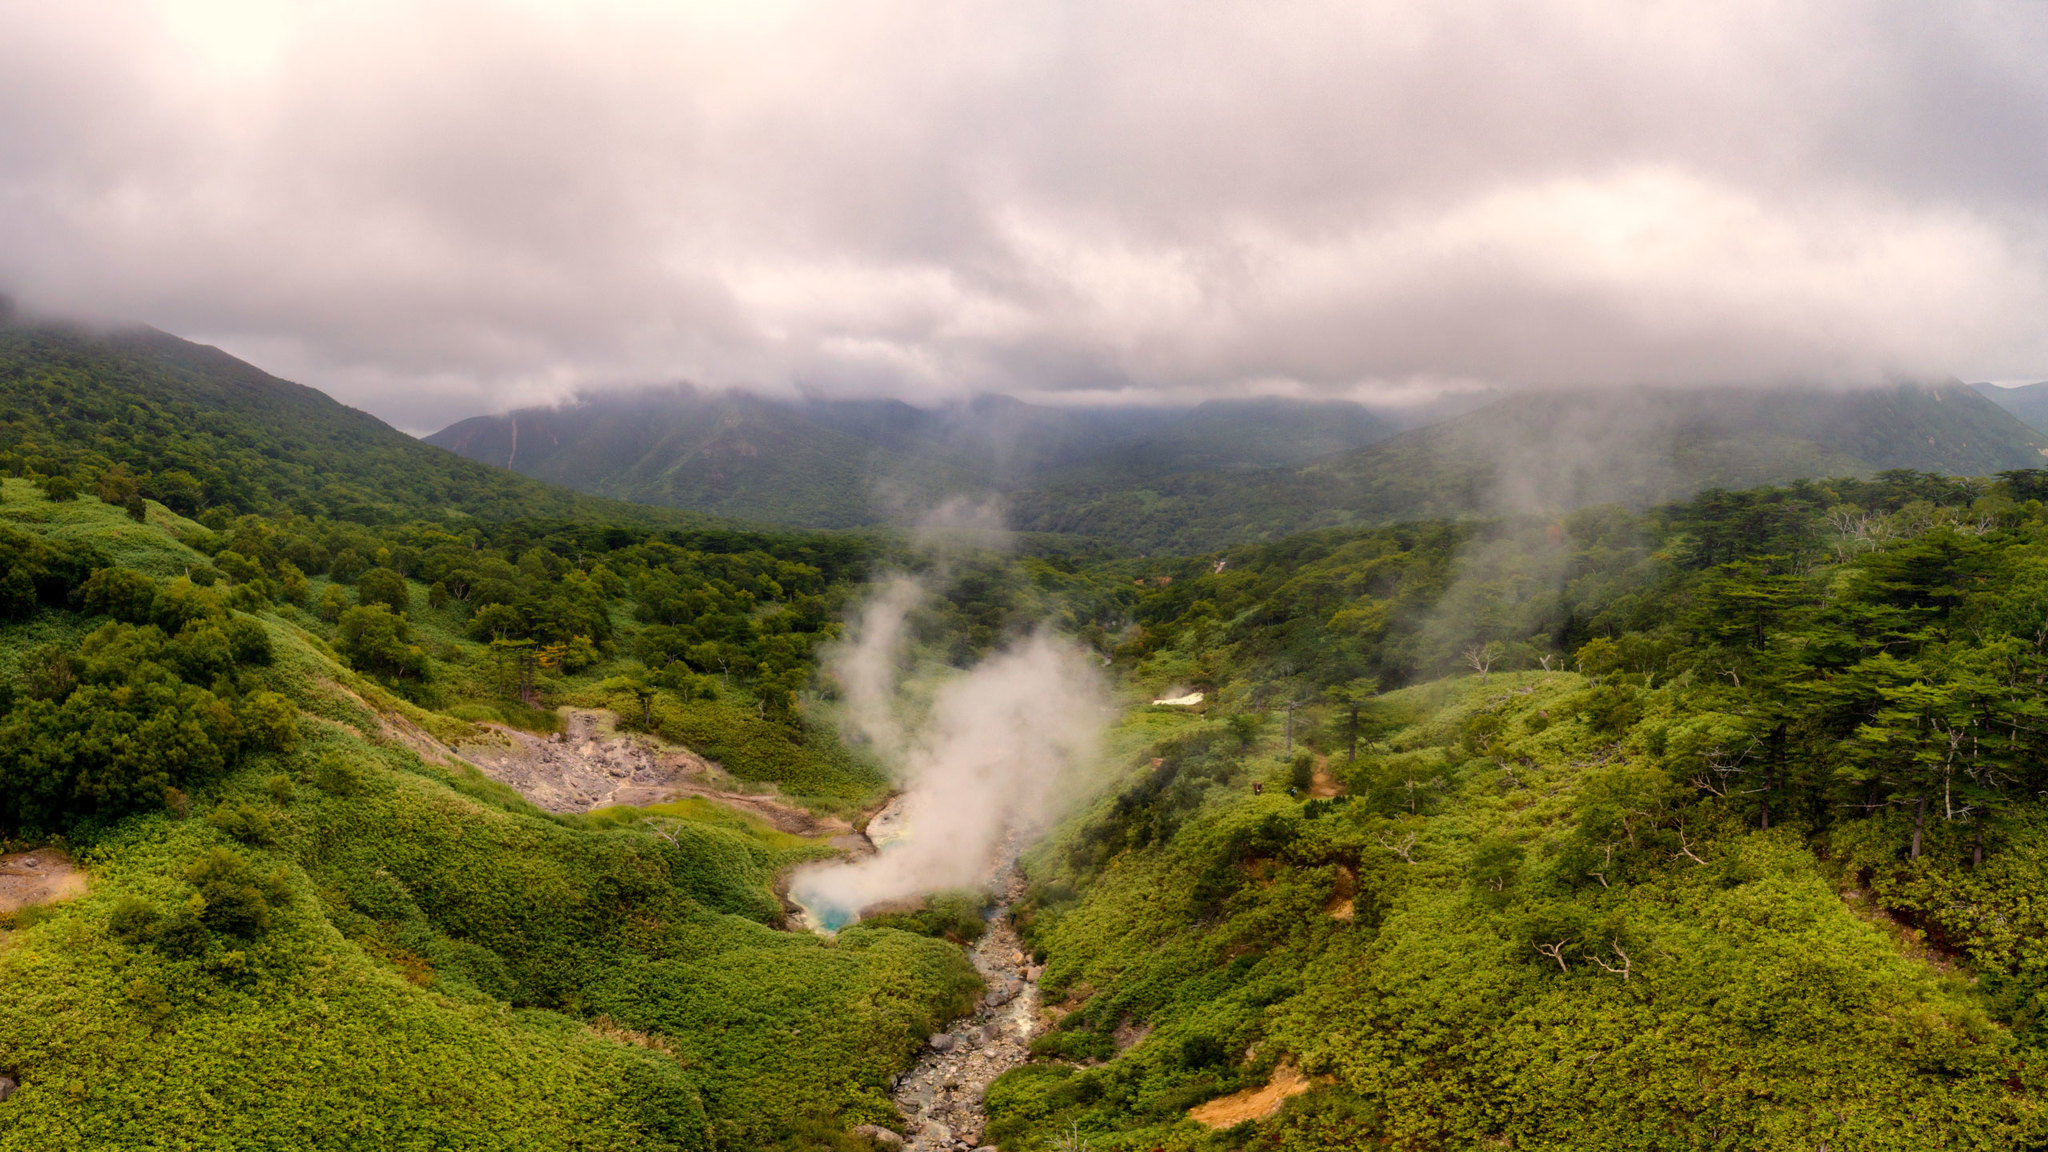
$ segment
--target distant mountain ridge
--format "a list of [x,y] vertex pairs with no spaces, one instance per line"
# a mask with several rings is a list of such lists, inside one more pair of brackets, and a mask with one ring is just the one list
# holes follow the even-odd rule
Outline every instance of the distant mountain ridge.
[[1549,514],[1594,503],[1652,504],[1710,488],[1742,488],[1803,478],[1871,475],[1889,468],[1972,476],[2042,466],[2047,440],[1965,385],[1953,382],[1832,392],[1781,387],[1524,393],[1505,397],[1479,410],[1309,465],[1250,476],[1178,475],[1139,488],[1071,487],[1012,495],[1013,518],[1020,529],[1115,537],[1165,551],[1196,549],[1314,528],[1416,518],[1511,512]]
[[584,491],[786,524],[835,528],[880,522],[959,493],[1003,492],[1017,529],[1109,538],[1145,550],[1195,551],[1317,527],[1506,511],[1545,512],[1595,503],[1649,504],[1712,487],[1739,488],[1811,477],[1867,476],[1889,468],[1976,475],[2041,465],[2048,440],[1974,389],[1953,382],[1835,391],[1788,388],[1719,388],[1562,391],[1511,394],[1418,428],[1423,416],[1346,404],[1264,400],[1171,409],[1060,409],[992,395],[947,408],[921,409],[893,400],[786,401],[676,389],[592,396],[570,405],[465,420],[428,438],[429,443]]
[[1218,402],[1183,408],[1051,408],[993,395],[933,410],[885,399],[779,401],[742,393],[709,393],[680,387],[591,396],[570,404],[464,420],[425,439],[467,457],[593,493],[784,524],[839,528],[886,522],[954,495],[1078,483],[1125,485],[1175,473],[1255,471],[1295,465],[1385,439],[1414,424],[1413,416],[1353,404],[1262,400]]

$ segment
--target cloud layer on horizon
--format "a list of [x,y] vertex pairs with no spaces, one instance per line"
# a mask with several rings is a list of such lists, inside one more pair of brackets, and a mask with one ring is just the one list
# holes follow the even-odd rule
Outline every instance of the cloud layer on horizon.
[[1469,381],[1506,386],[1864,380],[1912,373],[2014,378],[2048,371],[2048,4],[1859,3],[1163,3],[808,4],[106,2],[0,8],[0,286],[46,312],[140,320],[212,343],[414,429],[592,387],[683,379],[711,385],[942,398],[975,391],[1200,397],[1264,392],[1351,395]]

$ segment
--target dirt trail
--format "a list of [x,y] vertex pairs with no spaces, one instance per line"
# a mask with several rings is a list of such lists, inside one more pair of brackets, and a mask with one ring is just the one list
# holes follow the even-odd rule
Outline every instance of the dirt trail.
[[646,806],[687,797],[703,797],[762,818],[779,830],[808,837],[842,836],[854,831],[845,820],[815,815],[770,793],[741,791],[737,781],[716,764],[684,748],[647,735],[619,732],[614,713],[599,709],[564,708],[564,732],[545,737],[494,724],[479,725],[487,736],[458,744],[456,753],[488,776],[510,786],[542,809],[563,814],[619,805]]
[[999,901],[990,915],[988,929],[972,950],[970,957],[990,988],[973,1014],[933,1039],[912,1069],[900,1078],[892,1096],[907,1122],[907,1147],[918,1152],[958,1152],[979,1147],[987,1120],[982,1101],[987,1086],[1002,1073],[1027,1061],[1040,1001],[1036,967],[1031,967],[1007,915],[1011,903],[1023,896],[1025,883],[1013,865],[1005,867],[994,885]]
[[1308,791],[1309,797],[1313,799],[1333,798],[1343,793],[1344,789],[1330,770],[1327,757],[1318,755],[1315,760],[1311,786]]

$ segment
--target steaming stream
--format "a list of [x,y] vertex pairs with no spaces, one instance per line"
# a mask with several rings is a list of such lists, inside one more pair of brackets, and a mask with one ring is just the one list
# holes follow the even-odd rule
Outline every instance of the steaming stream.
[[910,1126],[911,1148],[955,1151],[974,1147],[983,1131],[982,1091],[996,1076],[1025,1061],[1039,1003],[1035,977],[1008,919],[1009,905],[1024,891],[1016,856],[1064,809],[1082,771],[1093,761],[1103,722],[1104,698],[1096,662],[1073,643],[1044,632],[1019,640],[939,685],[922,714],[913,721],[899,691],[908,617],[925,590],[905,577],[887,584],[867,606],[830,665],[844,688],[846,735],[866,743],[897,771],[905,789],[870,820],[865,833],[877,851],[864,859],[809,866],[792,875],[788,891],[806,926],[834,933],[873,906],[908,901],[947,888],[988,888],[998,899],[970,956],[989,989],[971,1016],[933,1038],[916,1065],[894,1085],[894,1099]]
[[[1009,920],[1010,905],[1025,894],[1025,882],[1015,863],[1026,842],[1021,835],[1006,835],[991,863],[985,887],[997,898],[986,916],[987,928],[969,955],[987,990],[970,1015],[953,1023],[947,1032],[933,1035],[913,1066],[892,1084],[892,1100],[905,1120],[905,1146],[915,1152],[961,1152],[978,1148],[987,1121],[982,1099],[988,1085],[1005,1072],[1026,1062],[1039,1011],[1038,968],[1030,963]],[[878,853],[903,845],[912,831],[902,817],[905,797],[898,797],[870,822],[870,835],[880,826]],[[797,900],[811,926],[831,933],[855,921],[858,911],[826,906],[812,907]]]

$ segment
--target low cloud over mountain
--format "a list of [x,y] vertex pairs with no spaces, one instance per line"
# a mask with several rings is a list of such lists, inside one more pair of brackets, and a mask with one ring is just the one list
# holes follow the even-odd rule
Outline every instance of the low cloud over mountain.
[[0,279],[32,310],[143,320],[207,340],[421,432],[469,414],[560,398],[580,387],[685,380],[707,386],[933,399],[989,391],[1127,396],[1370,395],[1472,381],[1498,386],[2036,377],[2048,362],[2047,312],[2048,8],[2013,4],[1345,4],[577,5],[290,6],[86,1],[0,15]]

